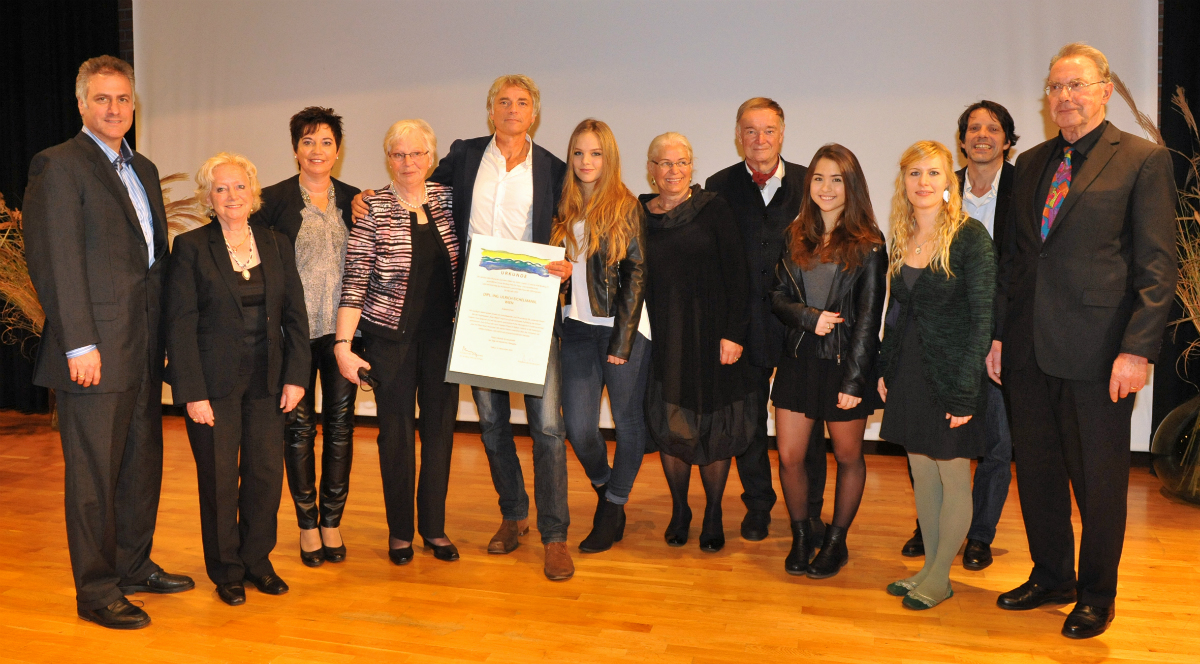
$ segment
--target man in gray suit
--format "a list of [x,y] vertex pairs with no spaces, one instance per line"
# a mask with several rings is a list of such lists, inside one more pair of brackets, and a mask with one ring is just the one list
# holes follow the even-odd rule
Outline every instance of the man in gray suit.
[[166,216],[156,166],[132,150],[123,138],[132,126],[134,107],[132,66],[109,55],[84,61],[76,81],[76,94],[84,128],[74,138],[37,154],[32,161],[25,198],[24,229],[30,275],[46,315],[33,382],[56,390],[65,467],[65,504],[68,541],[80,618],[114,629],[135,629],[149,625],[150,616],[124,598],[132,592],[176,593],[195,587],[192,578],[166,573],[150,559],[162,474],[161,377],[164,355],[160,327],[160,298],[167,260]]

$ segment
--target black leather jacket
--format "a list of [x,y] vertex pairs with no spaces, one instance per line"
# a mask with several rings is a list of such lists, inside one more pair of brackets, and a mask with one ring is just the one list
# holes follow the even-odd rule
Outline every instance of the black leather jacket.
[[[615,318],[607,354],[627,360],[631,354],[635,335],[638,331],[645,292],[645,226],[640,206],[636,207],[638,234],[630,239],[624,258],[613,265],[606,264],[608,238],[601,238],[598,251],[588,258],[586,263],[587,271],[588,298],[593,316]],[[569,279],[565,302],[570,305],[572,294]]]
[[[844,322],[836,325],[831,333],[817,337],[817,356],[821,359],[836,359],[844,374],[839,392],[861,398],[876,387],[867,383],[875,379],[881,320],[886,290],[887,256],[884,245],[880,244],[872,248],[858,267],[848,271],[840,269],[835,273],[825,310],[839,312]],[[801,268],[792,261],[786,246],[775,269],[775,281],[771,293],[772,311],[788,328],[783,351],[795,358],[803,335],[813,333],[822,310],[807,306]]]

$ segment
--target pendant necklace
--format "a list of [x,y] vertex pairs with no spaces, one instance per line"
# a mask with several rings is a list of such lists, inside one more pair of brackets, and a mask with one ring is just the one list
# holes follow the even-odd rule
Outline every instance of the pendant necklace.
[[934,238],[931,237],[917,246],[914,253],[918,255],[922,254],[922,247]]
[[[231,246],[227,239],[225,243],[229,254],[235,265],[240,271],[242,278],[247,281],[251,278],[250,267],[254,261],[255,245],[251,244],[249,248],[250,252],[246,262],[244,263],[237,258],[235,248]],[[250,230],[248,227],[246,237],[242,242],[237,245],[239,250],[250,236]]]

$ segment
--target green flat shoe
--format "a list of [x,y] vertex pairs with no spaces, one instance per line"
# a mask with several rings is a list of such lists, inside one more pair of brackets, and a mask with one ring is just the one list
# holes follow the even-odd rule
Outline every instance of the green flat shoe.
[[947,597],[942,600],[934,600],[925,595],[911,591],[903,597],[902,604],[906,607],[913,610],[926,610],[934,607],[953,596],[953,591],[952,589]]
[[915,586],[912,582],[905,580],[900,580],[887,586],[886,590],[890,595],[902,597],[908,594]]

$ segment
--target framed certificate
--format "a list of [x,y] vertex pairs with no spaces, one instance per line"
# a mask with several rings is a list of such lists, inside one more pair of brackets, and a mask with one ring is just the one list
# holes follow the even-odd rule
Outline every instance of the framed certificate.
[[561,280],[547,270],[547,263],[564,259],[565,248],[475,234],[470,239],[445,381],[542,397]]

